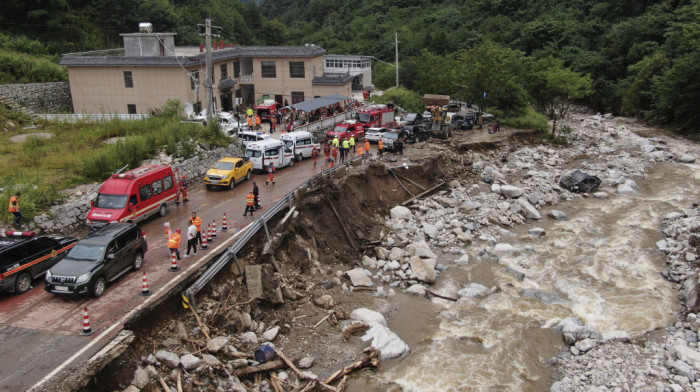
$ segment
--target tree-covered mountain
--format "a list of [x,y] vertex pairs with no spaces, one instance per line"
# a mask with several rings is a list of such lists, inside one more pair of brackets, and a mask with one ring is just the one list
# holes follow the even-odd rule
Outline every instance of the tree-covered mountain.
[[[399,33],[400,85],[418,94],[429,93],[449,94],[462,99],[480,101],[487,91],[486,104],[507,113],[517,112],[526,107],[535,107],[546,113],[556,103],[574,99],[605,111],[635,116],[658,123],[672,124],[688,131],[695,131],[700,120],[700,39],[700,0],[569,0],[261,0],[263,5],[235,0],[5,0],[0,13],[0,51],[9,50],[56,57],[59,53],[121,47],[119,33],[136,31],[139,22],[151,22],[156,30],[176,32],[176,44],[198,45],[202,40],[198,26],[209,16],[222,30],[219,39],[243,45],[301,44],[316,43],[332,53],[369,55],[381,60],[374,63],[374,82],[381,88],[394,86],[394,34]],[[14,66],[6,64],[0,56],[0,73]],[[42,72],[42,78],[52,77],[53,72]]]
[[[535,103],[543,85],[536,75],[543,61],[553,64],[549,59],[561,60],[560,67],[591,77],[591,90],[584,101],[598,109],[640,117],[654,122],[675,124],[686,130],[695,130],[700,119],[700,111],[694,109],[700,105],[700,58],[700,0],[618,0],[614,1],[584,0],[561,1],[544,0],[267,0],[260,9],[270,18],[276,17],[286,24],[289,43],[313,42],[326,48],[329,52],[369,55],[388,62],[394,62],[394,32],[399,34],[400,79],[402,85],[421,94],[428,92],[457,95],[465,99],[478,99],[483,91],[503,89],[494,99],[500,99],[497,105],[522,104],[522,98]],[[379,61],[375,67],[375,80],[382,88],[394,85],[394,69]]]

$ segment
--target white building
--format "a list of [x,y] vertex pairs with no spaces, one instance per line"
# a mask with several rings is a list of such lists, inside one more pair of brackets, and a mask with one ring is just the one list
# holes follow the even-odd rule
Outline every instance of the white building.
[[359,91],[365,88],[372,86],[372,56],[346,55],[324,55],[324,74],[337,76],[347,74],[353,75],[352,88],[353,91]]

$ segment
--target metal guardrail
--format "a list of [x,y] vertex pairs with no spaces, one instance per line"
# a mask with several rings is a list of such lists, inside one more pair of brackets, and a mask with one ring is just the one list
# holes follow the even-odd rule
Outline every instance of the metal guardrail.
[[269,241],[269,232],[267,226],[267,222],[280,212],[286,208],[291,208],[296,191],[318,181],[325,176],[327,176],[361,158],[355,157],[326,170],[311,178],[295,188],[269,209],[256,221],[248,225],[241,237],[228,248],[193,284],[182,293],[192,305],[195,305],[194,296],[220,272],[223,267],[227,265],[230,261],[236,258],[236,254],[257,234],[260,229],[264,228]]

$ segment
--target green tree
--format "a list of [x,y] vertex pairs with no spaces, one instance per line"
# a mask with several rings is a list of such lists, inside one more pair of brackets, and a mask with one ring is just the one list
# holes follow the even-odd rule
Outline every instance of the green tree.
[[537,109],[549,117],[552,122],[552,135],[555,136],[557,128],[558,122],[565,118],[570,111],[573,101],[582,99],[590,93],[591,83],[590,75],[582,75],[563,66],[563,60],[552,57],[548,57],[540,60],[536,63],[534,76],[535,80],[531,85],[535,91],[533,91]]

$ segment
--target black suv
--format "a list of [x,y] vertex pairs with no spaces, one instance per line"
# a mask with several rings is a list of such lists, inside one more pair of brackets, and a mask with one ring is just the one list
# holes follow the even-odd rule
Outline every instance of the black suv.
[[62,261],[57,264],[46,273],[45,291],[62,294],[91,294],[96,297],[100,297],[104,293],[107,284],[132,269],[137,270],[141,268],[147,248],[147,242],[140,228],[132,223],[125,223],[113,222],[91,233],[79,241]]
[[36,236],[34,232],[22,232],[9,230],[5,232],[6,237],[0,237],[0,292],[10,291],[19,294],[26,292],[32,287],[32,280],[40,275],[53,266],[65,256],[68,250],[72,248],[78,240],[76,238]]

